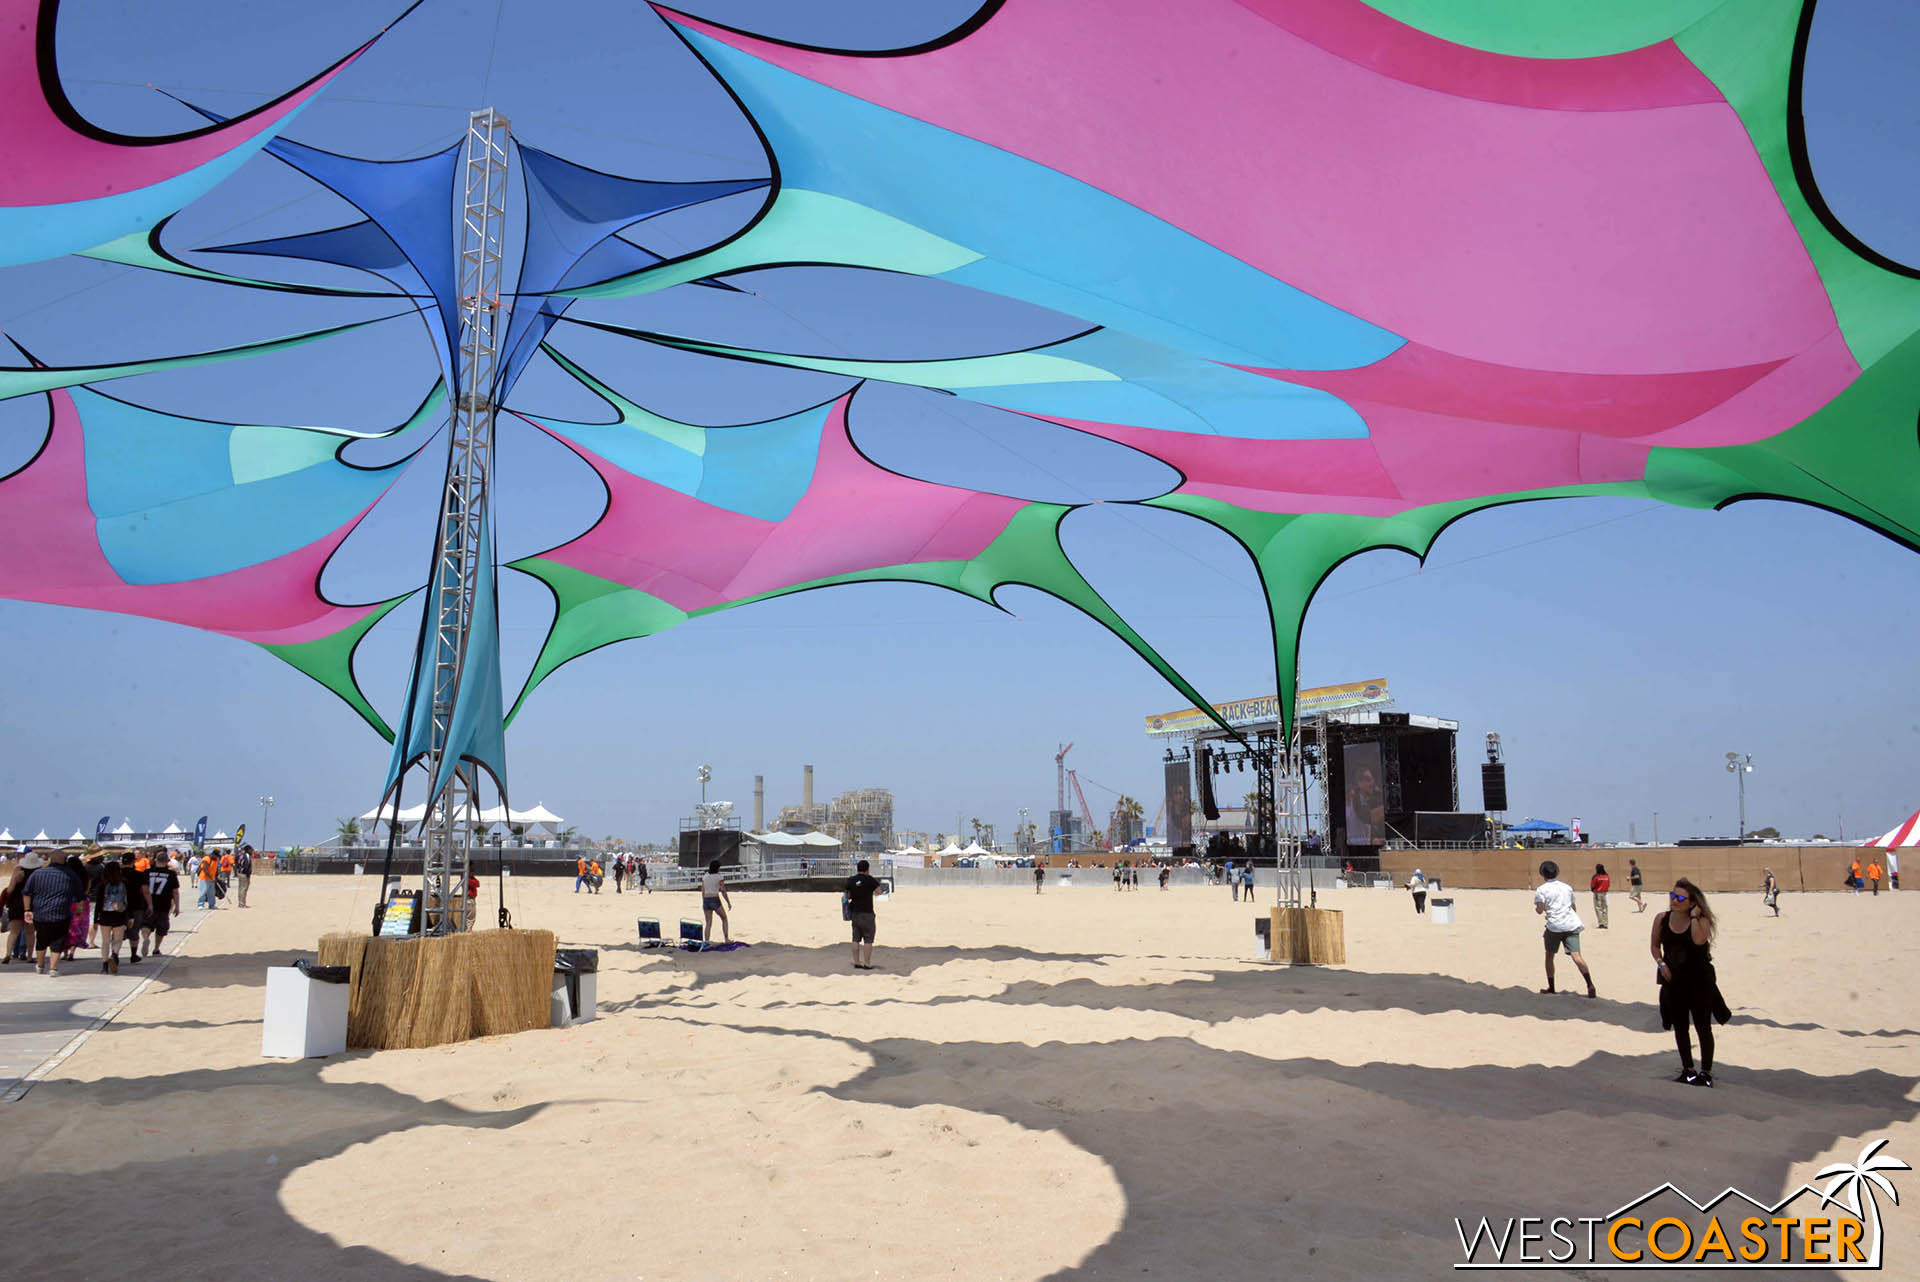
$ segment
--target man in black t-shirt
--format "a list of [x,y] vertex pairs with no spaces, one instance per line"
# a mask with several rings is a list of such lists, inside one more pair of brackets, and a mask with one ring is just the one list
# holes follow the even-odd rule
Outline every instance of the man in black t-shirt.
[[173,870],[166,855],[162,853],[154,858],[146,875],[147,883],[148,910],[143,928],[152,934],[144,950],[149,955],[157,955],[170,928],[171,919],[180,912],[180,879],[178,873]]
[[852,930],[852,952],[853,964],[856,969],[875,969],[871,962],[876,926],[876,918],[873,897],[874,892],[882,887],[882,882],[870,875],[868,859],[858,861],[856,874],[847,880],[845,894]]

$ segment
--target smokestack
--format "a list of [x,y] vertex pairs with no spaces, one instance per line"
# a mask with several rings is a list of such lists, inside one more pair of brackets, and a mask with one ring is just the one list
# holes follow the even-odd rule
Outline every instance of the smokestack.
[[810,809],[814,803],[813,774],[814,768],[811,764],[803,765],[803,787],[802,806]]
[[754,797],[753,830],[757,832],[765,832],[764,777],[757,774],[754,778]]

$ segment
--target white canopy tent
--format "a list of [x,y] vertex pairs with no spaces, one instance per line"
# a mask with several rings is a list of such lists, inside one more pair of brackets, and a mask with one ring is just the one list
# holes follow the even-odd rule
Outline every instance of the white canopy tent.
[[[72,843],[79,843],[86,842],[88,839],[81,829],[76,829],[74,833],[66,840]],[[36,840],[46,840],[48,839],[43,829],[40,835]]]
[[132,827],[129,820],[123,818],[122,824],[112,830],[111,835],[118,837],[121,836],[131,836],[135,831]]
[[230,835],[223,830],[219,830],[208,839],[210,843],[217,843],[231,841]]
[[174,821],[170,821],[166,828],[161,831],[161,836],[183,836],[184,832]]
[[950,839],[947,844],[935,853],[942,857],[949,856],[963,856],[966,852]]
[[43,827],[32,840],[36,842],[46,842],[51,840]]
[[16,840],[11,833],[10,829],[0,829],[0,843],[9,843]]
[[784,848],[801,846],[805,844],[798,835],[775,831],[761,834],[748,834],[747,840],[763,846]]
[[961,851],[962,855],[976,856],[987,855],[992,853],[980,845],[977,840],[970,842],[968,846]]
[[921,850],[911,844],[893,853],[903,855],[923,855],[927,852]]

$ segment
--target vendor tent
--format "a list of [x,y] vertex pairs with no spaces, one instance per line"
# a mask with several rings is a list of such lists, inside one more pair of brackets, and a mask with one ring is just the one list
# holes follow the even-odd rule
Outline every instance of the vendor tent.
[[962,856],[966,852],[950,839],[949,842],[936,853],[941,856]]
[[[65,841],[71,843],[86,843],[89,839],[82,830],[78,829]],[[39,840],[47,840],[44,830],[40,835]]]
[[[43,827],[32,840],[35,842],[43,843],[51,840]],[[76,837],[80,834],[76,833]]]
[[226,842],[231,840],[230,835],[222,829],[214,833],[208,840],[212,843]]
[[113,829],[111,835],[118,837],[125,836],[131,836],[135,831],[132,827],[129,820],[123,818],[122,823],[117,827]]
[[1920,846],[1920,811],[1916,811],[1899,825],[1878,837],[1864,844],[1868,846],[1893,849],[1907,848]]
[[964,855],[975,856],[989,855],[991,852],[979,844],[978,841],[973,841],[960,852]]

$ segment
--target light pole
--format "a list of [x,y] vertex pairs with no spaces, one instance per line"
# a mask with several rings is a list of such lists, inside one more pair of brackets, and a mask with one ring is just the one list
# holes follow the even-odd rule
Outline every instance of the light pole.
[[1739,838],[1744,841],[1745,810],[1744,783],[1744,774],[1752,772],[1752,755],[1729,751],[1726,755],[1726,770],[1736,775],[1739,786]]
[[262,809],[261,839],[260,847],[263,851],[270,852],[271,848],[267,841],[269,812],[275,804],[275,798],[270,795],[263,795],[258,798]]
[[1018,835],[1020,853],[1024,854],[1029,853],[1029,846],[1027,828],[1029,809],[1021,806],[1018,811],[1021,820]]
[[1653,845],[1657,847],[1660,845],[1658,825],[1659,813],[1656,809],[1653,813]]
[[703,764],[698,767],[697,775],[701,786],[701,802],[704,807],[707,800],[707,786],[712,776],[712,767],[707,764]]

